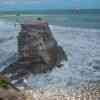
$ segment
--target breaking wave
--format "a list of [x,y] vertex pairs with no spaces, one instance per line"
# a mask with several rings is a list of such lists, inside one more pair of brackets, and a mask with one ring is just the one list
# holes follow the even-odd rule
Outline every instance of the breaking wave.
[[[54,87],[58,87],[65,88],[65,87],[70,85],[74,85],[83,81],[90,80],[100,80],[100,30],[98,29],[91,29],[81,28],[65,27],[53,25],[50,25],[50,27],[52,31],[54,36],[58,42],[58,44],[62,46],[68,56],[68,61],[66,62],[61,62],[65,65],[61,68],[56,68],[51,72],[45,74],[33,76],[33,74],[28,80],[25,80],[26,84],[28,81],[28,84],[36,88],[46,88],[54,86]],[[0,21],[0,68],[2,69],[8,65],[16,60],[17,46],[17,37],[18,33],[20,30],[20,26],[18,25],[15,27],[14,23],[2,21]]]

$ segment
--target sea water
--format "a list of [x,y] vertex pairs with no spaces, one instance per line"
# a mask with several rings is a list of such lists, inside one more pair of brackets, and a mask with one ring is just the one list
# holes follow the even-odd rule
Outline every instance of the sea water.
[[[54,71],[45,74],[39,75],[33,75],[26,81],[25,82],[29,85],[35,88],[44,88],[53,87],[51,86],[58,88],[58,87],[62,88],[66,88],[64,87],[75,85],[83,81],[88,81],[93,80],[91,81],[100,80],[100,13],[92,14],[94,13],[74,14],[70,14],[64,13],[60,14],[56,14],[52,13],[54,14],[37,14],[39,15],[31,14],[23,14],[19,16],[13,15],[14,16],[10,15],[2,15],[0,18],[0,66],[1,70],[5,68],[8,65],[16,60],[17,50],[17,40],[18,32],[20,31],[20,27],[19,23],[23,22],[25,20],[36,20],[38,16],[39,17],[40,17],[44,20],[48,21],[52,32],[59,45],[62,46],[66,53],[68,57],[68,61],[64,62],[61,62],[65,65],[61,68],[56,68],[52,70]],[[16,23],[17,21],[17,25]]]

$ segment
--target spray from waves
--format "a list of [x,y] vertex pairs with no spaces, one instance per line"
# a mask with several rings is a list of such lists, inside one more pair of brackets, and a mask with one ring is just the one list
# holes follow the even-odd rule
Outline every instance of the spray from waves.
[[17,37],[18,33],[17,35],[18,31],[19,33],[20,27],[19,25],[15,27],[15,24],[11,22],[3,20],[0,20],[0,70],[1,70],[8,65],[16,60],[15,57],[16,59],[17,47]]
[[[94,29],[87,29],[67,27],[63,27],[52,25],[50,25],[50,27],[52,31],[54,36],[58,42],[64,49],[65,50],[67,55],[68,55],[68,61],[66,62],[62,62],[64,63],[64,67],[60,68],[55,68],[52,72],[40,75],[33,76],[33,74],[28,80],[28,84],[29,84],[34,87],[48,87],[50,86],[61,87],[63,88],[69,85],[77,84],[78,83],[85,80],[96,80],[100,79],[100,69],[99,71],[95,68],[94,70],[95,61],[100,61],[100,34],[99,36],[100,30]],[[0,62],[0,67],[2,67],[4,62],[8,63],[8,64],[12,62],[12,61],[15,56],[16,51],[17,53],[17,41],[16,37],[18,32],[19,32],[20,28],[19,26],[15,27],[13,23],[8,22],[0,21],[0,39],[5,41],[1,42],[0,43],[0,57],[1,55]],[[97,67],[98,69],[98,66]]]

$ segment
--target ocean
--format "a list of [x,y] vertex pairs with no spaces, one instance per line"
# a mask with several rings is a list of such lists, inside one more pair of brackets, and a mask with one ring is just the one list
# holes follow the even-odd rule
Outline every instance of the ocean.
[[17,40],[18,32],[20,31],[20,27],[19,23],[21,23],[26,20],[35,20],[39,17],[40,17],[44,20],[48,21],[49,25],[50,28],[55,38],[60,46],[62,46],[68,56],[68,61],[66,62],[61,62],[65,65],[61,68],[56,68],[52,70],[54,71],[45,74],[39,75],[31,75],[28,80],[24,81],[34,88],[52,88],[50,87],[59,88],[65,88],[69,86],[77,85],[82,82],[87,81],[91,81],[100,80],[100,13],[68,13],[64,12],[64,13],[57,14],[53,12],[53,15],[52,13],[48,14],[33,14],[29,13],[21,14],[16,16],[15,14],[5,14],[7,15],[2,14],[0,17],[0,66],[1,70],[5,68],[8,65],[16,60],[17,48]]
[[91,28],[98,28],[99,30],[100,26],[100,10],[79,10],[81,11],[75,10],[76,11],[72,10],[64,10],[58,11],[60,10],[56,10],[52,11],[47,11],[43,12],[41,11],[36,13],[36,11],[32,12],[27,11],[25,12],[11,12],[13,13],[8,12],[4,13],[0,13],[0,19],[5,19],[9,21],[20,22],[20,23],[24,21],[25,20],[31,19],[32,20],[36,20],[38,16],[39,17],[40,17],[44,20],[48,21],[50,23],[48,24],[56,25],[65,26],[72,27],[76,27]]

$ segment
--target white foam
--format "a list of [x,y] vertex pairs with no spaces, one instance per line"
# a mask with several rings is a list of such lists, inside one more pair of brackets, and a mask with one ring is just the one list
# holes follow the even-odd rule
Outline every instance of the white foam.
[[63,27],[52,25],[50,25],[50,27],[52,31],[54,36],[58,42],[63,48],[68,56],[68,61],[66,62],[64,62],[64,67],[60,69],[58,68],[54,69],[52,72],[47,74],[34,76],[33,79],[32,83],[33,87],[46,87],[44,88],[51,87],[59,87],[63,88],[69,85],[71,85],[79,83],[86,80],[96,80],[100,79],[100,72],[98,75],[98,72],[94,72],[92,66],[89,66],[89,63],[95,58],[99,58],[100,60],[100,34],[99,36],[100,30],[94,29],[77,28],[67,27]]
[[[66,62],[64,62],[64,67],[60,68],[56,68],[50,73],[34,76],[30,77],[29,82],[33,87],[39,87],[46,88],[54,86],[52,87],[59,87],[63,88],[67,86],[68,85],[76,84],[84,80],[90,80],[90,79],[94,80],[99,79],[100,73],[96,72],[94,72],[92,66],[87,65],[95,58],[100,59],[100,30],[94,29],[87,29],[77,28],[67,27],[63,27],[52,25],[50,25],[50,27],[52,31],[54,36],[58,42],[64,49],[66,53],[68,56],[68,61]],[[2,21],[0,21],[0,39],[2,38],[6,38],[6,39],[12,36],[13,38],[2,43],[0,43],[0,62],[2,62],[6,59],[8,58],[16,52],[17,52],[17,38],[16,40],[17,32],[18,34],[20,28],[18,26],[17,29],[14,25],[14,23],[10,23]]]
[[[15,24],[11,22],[2,20],[0,20],[0,63],[2,63],[14,55],[17,51],[17,37],[18,33],[17,35],[18,31],[19,33],[20,27],[18,24],[15,28]],[[7,61],[6,63],[8,63]]]

